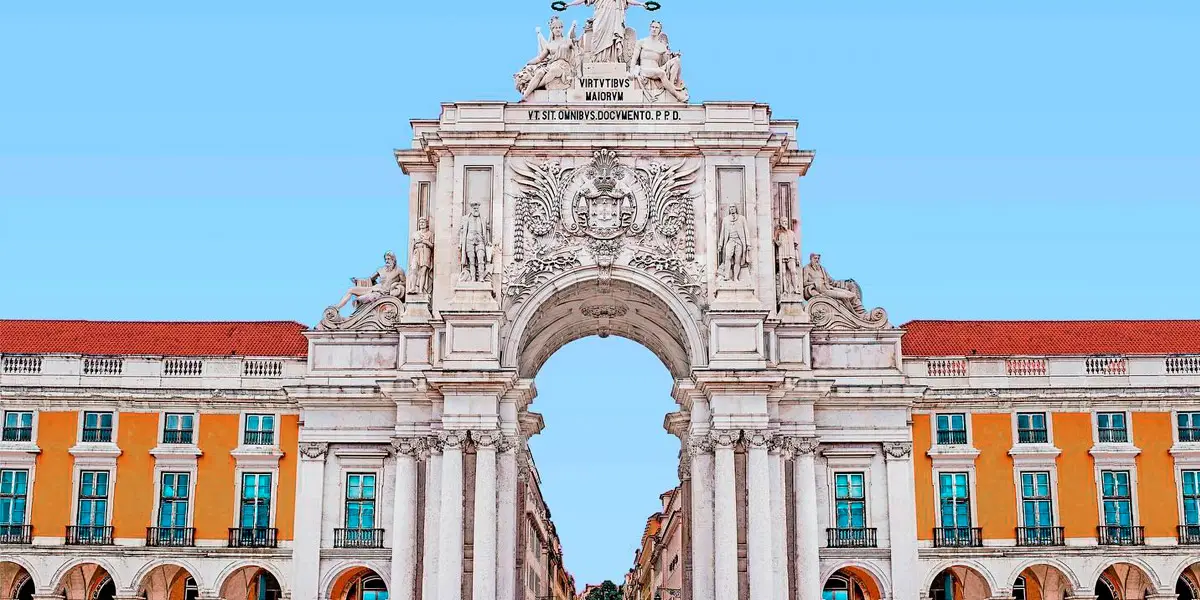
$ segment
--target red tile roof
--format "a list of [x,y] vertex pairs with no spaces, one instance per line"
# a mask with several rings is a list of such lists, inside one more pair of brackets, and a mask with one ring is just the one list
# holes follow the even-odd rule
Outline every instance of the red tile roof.
[[907,356],[995,356],[1018,355],[1049,356],[1109,354],[1146,355],[1200,354],[1200,320],[1163,320],[1159,321],[912,321],[901,326],[907,331],[902,340],[903,354]]
[[125,322],[58,320],[0,320],[0,353],[31,354],[145,355],[164,356],[229,356],[302,357],[307,355],[308,344],[301,332],[307,329],[305,325],[294,322]]

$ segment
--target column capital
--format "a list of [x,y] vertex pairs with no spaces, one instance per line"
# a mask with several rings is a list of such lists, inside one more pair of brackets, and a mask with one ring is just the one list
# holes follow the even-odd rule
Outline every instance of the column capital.
[[742,440],[748,448],[769,448],[772,441],[772,436],[767,430],[744,430]]
[[471,439],[477,449],[483,449],[496,450],[500,439],[503,435],[497,430],[475,430],[471,432]]
[[442,449],[461,449],[468,438],[468,432],[464,430],[443,430],[437,433],[437,438]]
[[391,447],[394,453],[398,456],[407,456],[415,458],[419,458],[426,453],[429,443],[429,438],[425,436],[404,436],[391,439]]
[[738,430],[713,430],[709,432],[709,442],[714,449],[733,449],[739,440],[741,432]]
[[688,435],[687,437],[684,446],[688,454],[693,457],[698,455],[711,453],[714,448],[713,440],[709,432]]
[[906,460],[911,458],[913,447],[912,442],[905,441],[903,442],[882,442],[886,460]]
[[329,450],[329,444],[325,442],[299,442],[298,449],[302,459],[309,460],[324,460]]
[[779,435],[775,438],[774,443],[786,448],[786,451],[793,456],[806,455],[812,455],[816,453],[820,442],[818,437],[811,436]]
[[521,446],[521,441],[517,436],[507,435],[502,433],[497,435],[496,444],[496,449],[498,453],[508,453],[515,450]]

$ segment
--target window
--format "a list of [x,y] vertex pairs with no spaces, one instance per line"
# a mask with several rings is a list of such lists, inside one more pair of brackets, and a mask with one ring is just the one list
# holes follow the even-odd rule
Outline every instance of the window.
[[860,473],[836,473],[835,478],[836,524],[837,529],[858,528],[865,528],[865,504],[864,475]]
[[82,471],[80,475],[78,506],[76,525],[82,527],[102,527],[107,525],[109,481],[109,471]]
[[967,444],[967,435],[964,414],[941,414],[936,416],[936,441],[938,445],[963,445]]
[[4,425],[2,435],[3,441],[32,441],[33,412],[24,411],[5,411],[4,416]]
[[1102,471],[1102,493],[1104,516],[1104,525],[1126,527],[1132,525],[1132,500],[1128,471]]
[[270,524],[271,494],[271,474],[263,474],[247,473],[243,475],[240,514],[240,527],[244,529],[269,528]]
[[1012,594],[1013,600],[1027,600],[1027,587],[1025,577],[1018,577],[1013,585]]
[[364,577],[361,583],[361,596],[357,597],[351,596],[352,600],[388,600],[388,593],[386,587],[381,579],[376,576]]
[[174,535],[177,529],[182,537],[188,522],[190,487],[190,473],[163,473],[161,480],[158,527],[163,528],[168,528],[172,530],[168,535]]
[[1126,415],[1122,412],[1115,412],[1111,413],[1100,413],[1097,415],[1098,437],[1099,442],[1104,443],[1125,443],[1129,441],[1128,431],[1126,424]]
[[244,445],[265,445],[269,446],[274,444],[275,418],[273,415],[267,415],[254,414],[246,416],[245,424]]
[[1182,471],[1182,478],[1183,513],[1184,521],[1183,525],[1190,526],[1200,526],[1200,471]]
[[1024,526],[1030,528],[1042,528],[1054,526],[1050,485],[1050,475],[1046,472],[1021,473],[1022,485],[1021,489]]
[[25,525],[27,515],[28,471],[24,470],[2,470],[0,474],[0,538],[6,538],[10,535],[20,534],[20,526]]
[[375,523],[376,475],[359,473],[347,475],[346,502],[346,535],[373,538],[375,532],[366,530],[374,530]]
[[1200,412],[1192,412],[1190,413],[1180,413],[1177,416],[1179,442],[1200,442]]
[[198,587],[195,581],[192,577],[186,577],[184,585],[184,600],[198,600],[199,595],[198,592]]
[[83,442],[112,442],[113,412],[84,412],[84,425],[82,439]]
[[1045,413],[1021,413],[1017,415],[1018,438],[1019,443],[1032,444],[1048,443],[1049,439],[1046,422],[1046,417]]
[[943,528],[969,528],[971,524],[971,516],[968,477],[968,473],[941,473],[939,477],[940,501],[940,523]]
[[186,414],[170,413],[165,416],[164,421],[163,444],[193,444],[194,420],[194,414]]

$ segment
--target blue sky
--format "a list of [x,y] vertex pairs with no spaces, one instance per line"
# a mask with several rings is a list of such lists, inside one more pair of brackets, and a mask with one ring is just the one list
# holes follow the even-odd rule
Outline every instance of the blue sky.
[[[408,119],[435,117],[442,100],[515,99],[511,76],[537,50],[533,30],[551,16],[545,0],[429,2],[363,0],[355,3],[216,0],[202,3],[76,2],[0,3],[0,299],[0,317],[120,319],[294,319],[311,324],[343,291],[347,276],[371,273],[385,249],[405,252],[407,183],[390,156],[410,138]],[[777,117],[800,119],[801,146],[817,150],[815,165],[800,185],[804,252],[819,251],[833,276],[860,281],[869,304],[885,306],[897,323],[918,318],[1200,318],[1200,149],[1200,84],[1195,76],[1200,47],[1200,5],[1193,1],[1015,0],[1000,2],[856,0],[852,2],[665,0],[659,14],[675,48],[684,52],[684,72],[694,100],[751,99],[770,103]],[[676,443],[661,430],[661,416],[672,408],[669,376],[649,352],[627,341],[588,339],[570,345],[550,360],[537,380],[549,429],[533,443],[552,509],[565,540],[567,563],[582,582],[622,576],[659,493],[673,485]],[[648,14],[634,10],[630,23],[645,32]]]

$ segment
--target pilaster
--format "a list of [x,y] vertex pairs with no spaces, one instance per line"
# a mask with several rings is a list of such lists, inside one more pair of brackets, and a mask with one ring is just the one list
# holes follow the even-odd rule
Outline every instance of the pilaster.
[[919,578],[911,575],[918,572],[918,542],[917,538],[913,463],[912,458],[913,446],[911,441],[883,442],[886,466],[888,491],[888,517],[893,589],[891,594],[895,598],[916,597]]
[[797,551],[796,564],[798,600],[820,600],[824,583],[820,577],[820,538],[817,519],[817,511],[815,455],[818,447],[818,440],[814,437],[792,437],[786,441],[794,455],[793,463],[796,511],[796,545]]
[[293,588],[299,596],[316,598],[319,594],[320,567],[321,525],[323,506],[325,464],[330,444],[322,442],[299,442],[299,463],[296,496],[307,500],[296,504],[295,525],[295,537],[292,550]]
[[414,600],[417,552],[416,542],[417,538],[416,520],[417,516],[417,459],[424,451],[427,442],[425,437],[402,437],[391,440],[396,459],[395,493],[393,500],[393,528],[391,566],[391,598],[398,600]]

